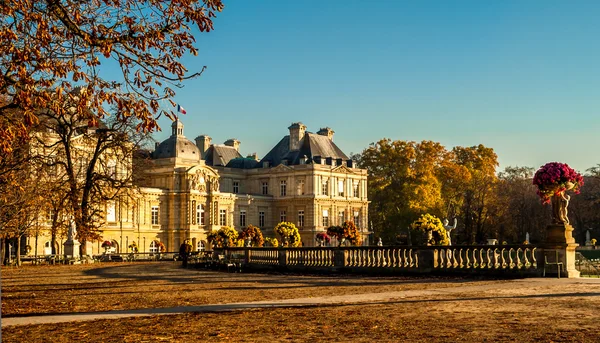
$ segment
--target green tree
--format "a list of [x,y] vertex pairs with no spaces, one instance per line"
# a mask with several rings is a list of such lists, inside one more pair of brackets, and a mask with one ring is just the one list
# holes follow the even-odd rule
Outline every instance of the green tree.
[[369,198],[372,202],[369,208],[369,215],[377,235],[393,241],[398,233],[406,231],[409,224],[417,218],[421,213],[430,212],[439,214],[445,208],[442,197],[442,184],[438,177],[441,167],[448,157],[448,152],[441,144],[430,141],[424,141],[420,143],[409,141],[393,141],[389,139],[384,139],[372,144],[359,155],[355,157],[359,167],[367,169],[369,175],[368,184]]
[[498,166],[497,156],[493,149],[480,145],[469,147],[456,147],[452,149],[453,159],[454,164],[465,167],[469,174],[469,180],[465,185],[461,211],[458,216],[462,217],[463,226],[464,230],[458,230],[458,242],[471,243],[483,242],[486,238],[490,238],[497,235],[497,232],[493,232],[496,227],[495,222],[499,213],[502,209],[498,202],[496,166]]

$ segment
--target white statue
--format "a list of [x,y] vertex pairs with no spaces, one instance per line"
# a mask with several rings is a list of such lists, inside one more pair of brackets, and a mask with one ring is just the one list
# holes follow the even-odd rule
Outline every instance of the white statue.
[[530,237],[528,232],[526,232],[525,242],[526,241],[527,243],[525,244],[529,244],[530,241]]
[[446,233],[448,241],[448,245],[452,245],[451,240],[451,232],[456,228],[457,224],[457,219],[455,218],[452,226],[448,225],[449,223],[448,219],[444,219],[443,223],[445,230],[446,228]]
[[586,239],[585,244],[587,245],[591,245],[591,241],[590,230],[588,230],[590,229],[586,230]]
[[69,229],[68,230],[68,236],[67,240],[72,241],[76,239],[76,234],[77,234],[75,222],[74,220],[71,220]]
[[377,243],[377,246],[383,246],[382,240],[380,237]]

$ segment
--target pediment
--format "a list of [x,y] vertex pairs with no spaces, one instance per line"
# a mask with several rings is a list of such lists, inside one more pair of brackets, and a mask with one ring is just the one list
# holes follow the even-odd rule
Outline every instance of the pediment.
[[198,165],[193,167],[192,167],[187,170],[187,184],[188,190],[196,190],[202,192],[212,191],[215,192],[219,191],[219,176],[218,172],[214,169],[208,166],[204,165]]
[[332,168],[332,172],[335,172],[349,174],[353,174],[356,172],[351,169],[345,166],[342,165],[337,167],[333,169]]
[[203,165],[197,165],[190,168],[186,171],[186,174],[191,175],[203,174],[204,175],[208,177],[219,178],[219,174],[216,170],[209,166]]
[[288,172],[292,170],[292,168],[288,166],[281,164],[280,164],[275,167],[274,166],[271,170],[271,172],[279,173],[277,172]]

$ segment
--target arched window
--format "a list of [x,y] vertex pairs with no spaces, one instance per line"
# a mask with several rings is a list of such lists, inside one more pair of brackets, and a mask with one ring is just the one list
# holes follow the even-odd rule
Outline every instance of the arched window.
[[158,243],[157,245],[156,241],[152,241],[150,244],[149,251],[151,253],[158,253]]
[[44,255],[50,255],[52,254],[51,241],[47,241],[44,245]]
[[197,244],[197,250],[201,252],[201,251],[205,251],[206,246],[204,241],[199,241]]

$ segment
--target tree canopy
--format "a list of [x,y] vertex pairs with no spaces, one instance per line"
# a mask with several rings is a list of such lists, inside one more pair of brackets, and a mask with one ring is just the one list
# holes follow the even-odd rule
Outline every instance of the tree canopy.
[[[115,115],[120,119],[132,116],[139,119],[138,129],[148,131],[158,129],[156,119],[162,115],[173,118],[175,113],[160,107],[160,101],[167,100],[173,105],[174,88],[181,86],[183,80],[200,75],[204,69],[189,72],[180,59],[186,54],[198,54],[191,28],[196,27],[202,32],[212,31],[215,14],[223,9],[222,0],[149,0],[145,1],[125,0],[118,1],[106,0],[77,1],[73,0],[9,0],[0,2],[0,38],[4,43],[0,45],[0,92],[3,102],[0,106],[0,151],[10,152],[13,140],[26,134],[26,128],[37,122],[36,110],[47,109],[61,117],[75,112],[84,114],[90,126],[97,126],[100,119],[109,115],[107,108],[116,107]],[[7,120],[8,111],[19,108],[21,116],[18,120]],[[120,79],[114,79],[114,74],[106,73],[112,66],[121,70]],[[76,100],[71,92],[76,86],[82,90]],[[63,106],[65,99],[71,99],[72,106]]]

